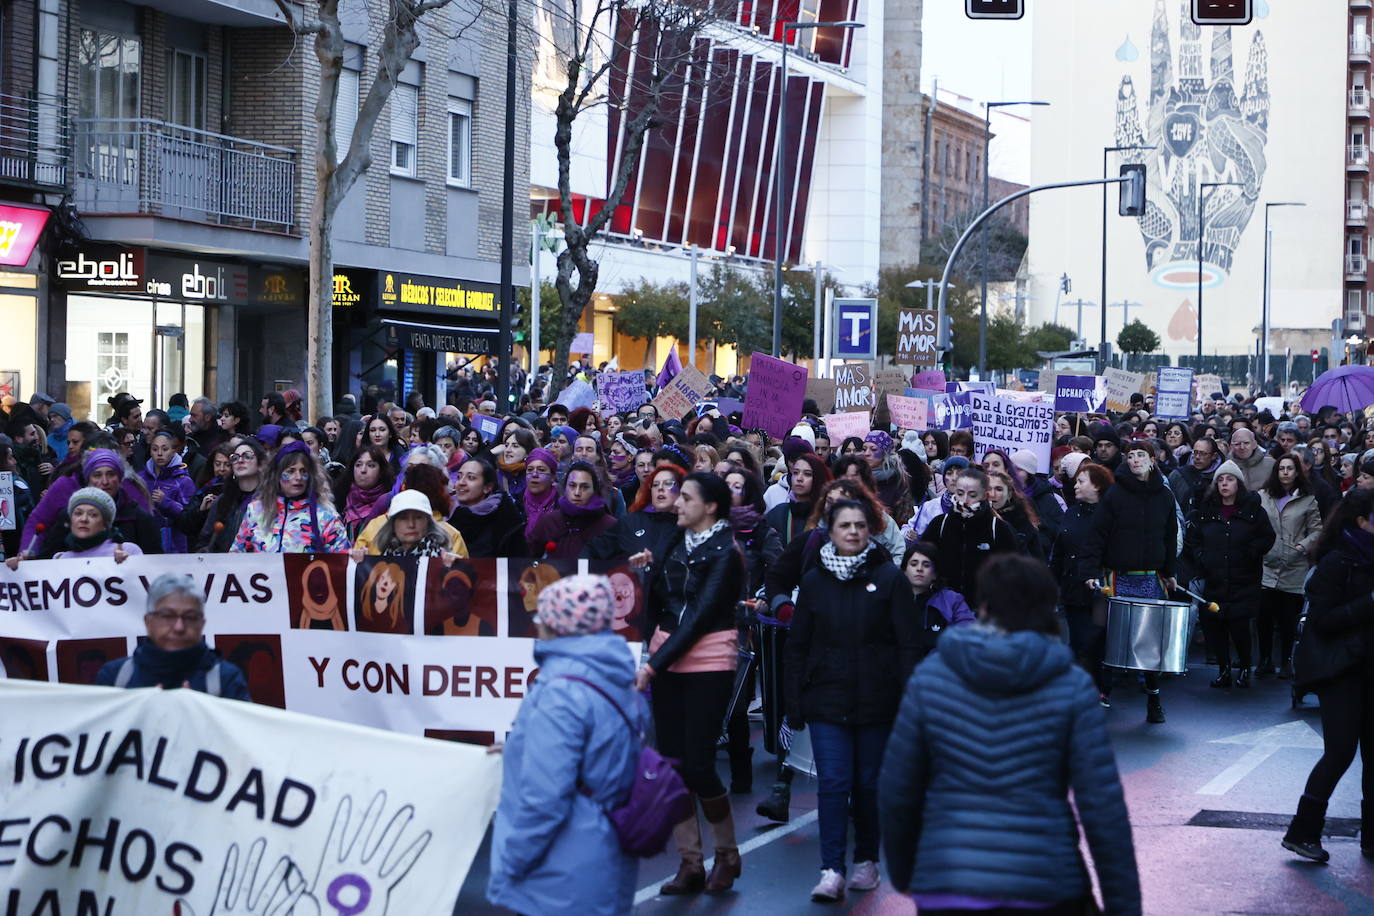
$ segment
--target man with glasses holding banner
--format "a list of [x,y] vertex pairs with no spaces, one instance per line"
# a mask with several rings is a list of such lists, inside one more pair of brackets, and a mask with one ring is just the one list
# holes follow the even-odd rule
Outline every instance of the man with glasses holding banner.
[[125,688],[154,687],[172,688],[185,687],[212,695],[251,702],[244,674],[238,667],[220,658],[219,654],[208,646],[204,638],[205,610],[201,591],[192,576],[167,573],[158,577],[149,588],[145,621],[147,640],[139,643],[132,656],[108,662],[99,671],[95,680],[98,685]]

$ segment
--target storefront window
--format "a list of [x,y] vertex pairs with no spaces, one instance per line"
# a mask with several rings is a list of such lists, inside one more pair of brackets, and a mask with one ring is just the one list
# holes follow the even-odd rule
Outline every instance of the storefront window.
[[18,388],[21,399],[26,400],[38,387],[36,377],[37,304],[35,295],[14,294],[4,290],[0,295],[0,314],[5,316],[4,334],[0,334],[0,373],[4,373],[5,379],[12,379],[11,373],[18,373]]
[[164,408],[172,394],[183,391],[193,398],[201,394],[204,383],[204,307],[176,302],[72,295],[68,299],[68,346],[67,361],[69,402],[75,417],[88,417],[102,423],[111,415],[107,399],[124,390],[145,401],[143,409]]

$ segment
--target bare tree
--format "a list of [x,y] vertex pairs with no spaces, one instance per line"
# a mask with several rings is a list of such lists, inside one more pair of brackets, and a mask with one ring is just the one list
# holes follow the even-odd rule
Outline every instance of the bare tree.
[[[599,280],[599,263],[589,251],[621,203],[638,166],[647,133],[659,125],[658,119],[688,87],[708,84],[711,59],[702,33],[714,24],[728,21],[737,8],[737,0],[566,0],[564,32],[570,36],[566,57],[560,61],[562,85],[554,109],[559,205],[565,244],[557,259],[556,286],[562,306],[561,331],[556,338],[552,388],[558,389],[566,375],[570,345]],[[580,222],[575,215],[572,175],[574,125],[587,111],[604,104],[620,118],[618,137],[608,150],[612,177],[603,202]]]
[[[367,7],[367,13],[382,22],[382,39],[377,51],[378,66],[358,111],[347,153],[340,161],[336,141],[337,101],[346,45],[340,14],[341,0],[274,0],[296,36],[313,36],[313,47],[320,66],[319,90],[313,108],[316,132],[314,193],[309,220],[309,296],[307,354],[311,416],[325,416],[333,410],[332,372],[333,232],[337,208],[372,163],[371,142],[380,118],[403,70],[422,41],[418,27],[425,15],[450,5],[455,0],[351,0]],[[476,21],[482,7],[482,0],[462,0],[467,27]]]

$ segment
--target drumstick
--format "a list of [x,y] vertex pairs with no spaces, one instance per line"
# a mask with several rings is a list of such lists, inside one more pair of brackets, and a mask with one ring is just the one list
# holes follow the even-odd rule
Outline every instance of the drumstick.
[[1210,602],[1201,596],[1181,586],[1177,586],[1178,590],[1198,601],[1204,608],[1210,612],[1215,612],[1219,611],[1219,605],[1215,602]]

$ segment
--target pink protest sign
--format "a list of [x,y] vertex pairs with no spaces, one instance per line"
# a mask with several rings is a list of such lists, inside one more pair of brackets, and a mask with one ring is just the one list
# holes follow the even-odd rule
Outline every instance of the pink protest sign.
[[887,404],[892,422],[900,429],[924,431],[927,427],[928,401],[924,398],[918,398],[887,394]]
[[772,437],[783,438],[800,419],[808,374],[806,368],[761,354],[755,353],[751,361],[742,425],[746,429],[763,428]]
[[854,436],[862,438],[867,435],[871,428],[868,413],[864,411],[850,411],[823,416],[821,420],[830,436],[831,446],[837,449],[845,439]]
[[915,373],[912,377],[912,387],[916,388],[927,389],[938,392],[944,392],[946,383],[944,371],[939,369],[925,370]]

